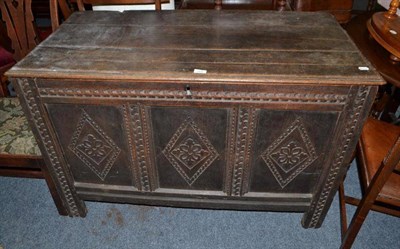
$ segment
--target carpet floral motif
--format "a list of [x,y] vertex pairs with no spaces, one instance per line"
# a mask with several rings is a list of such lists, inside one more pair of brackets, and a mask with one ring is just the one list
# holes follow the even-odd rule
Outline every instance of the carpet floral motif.
[[41,154],[35,139],[20,105],[18,98],[0,98],[0,153],[5,154],[18,154],[33,155],[40,156]]

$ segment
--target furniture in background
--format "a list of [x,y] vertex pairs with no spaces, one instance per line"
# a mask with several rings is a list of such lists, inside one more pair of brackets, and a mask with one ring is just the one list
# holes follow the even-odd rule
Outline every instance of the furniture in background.
[[12,54],[1,46],[0,47],[0,96],[6,96],[8,93],[8,87],[7,79],[4,75],[5,72],[9,69],[15,64],[15,60],[13,58]]
[[[49,0],[50,13],[50,17],[52,29],[53,33],[59,26],[62,22],[68,19],[74,10],[72,8],[67,0]],[[62,14],[60,16],[59,12],[60,13]]]
[[[93,11],[121,11],[119,12],[126,11],[143,11],[156,10],[154,4],[143,4],[137,3],[139,4],[123,5],[98,5],[92,6]],[[164,10],[174,10],[176,9],[175,4],[175,0],[161,0],[161,9]]]
[[[31,9],[31,4],[30,0],[0,0],[1,16],[6,25],[7,34],[11,41],[12,54],[4,49],[3,53],[7,53],[12,56],[8,63],[0,68],[0,73],[2,88],[0,102],[0,176],[28,177],[33,178],[44,178],[48,186],[59,213],[62,215],[68,215],[61,199],[57,192],[53,181],[47,172],[42,158],[34,137],[28,125],[28,123],[17,98],[5,98],[8,94],[7,84],[8,82],[4,74],[15,62],[20,60],[36,46],[39,41],[33,21],[33,17]],[[4,58],[9,58],[9,56],[5,56]]]
[[295,11],[325,11],[330,13],[335,16],[335,17],[339,23],[347,23],[351,18],[351,13],[353,6],[353,0],[343,0],[339,1],[335,0],[322,0],[324,1],[316,0],[288,0]]
[[50,11],[49,0],[32,0],[32,4],[31,7],[33,14],[35,18],[39,18],[50,19]]
[[48,173],[45,166],[35,139],[29,126],[20,104],[18,98],[6,98],[2,97],[0,100],[0,156],[0,176],[35,178],[45,179],[49,190],[60,215],[67,215],[66,209],[64,207],[61,199],[56,190],[54,183]]
[[252,210],[297,211],[304,212],[302,224],[305,228],[320,227],[344,174],[379,85],[385,83],[360,53],[333,17],[325,13],[246,11],[181,10],[170,12],[76,12],[41,46],[8,72],[17,88],[21,102],[36,136],[48,169],[67,205],[68,213],[73,216],[86,216],[85,200],[92,200],[155,205]]
[[[370,4],[378,4],[387,10],[390,8],[390,3],[391,5],[392,0],[369,0],[369,2],[373,2]],[[397,15],[400,15],[400,9],[397,10]],[[371,10],[373,9],[368,9]]]
[[[400,177],[399,173],[400,165],[400,127],[371,118],[365,124],[357,146],[356,156],[362,190],[362,200],[345,195],[343,183],[339,188],[339,197],[341,221],[342,241],[341,249],[350,249],[360,229],[370,210],[373,210],[400,217]],[[396,55],[400,53],[399,44],[391,43],[395,41],[399,42],[397,32],[400,26],[396,12],[400,2],[392,0],[389,11],[360,15],[347,25],[346,29],[357,45],[387,81],[392,85],[391,89],[397,89],[397,95],[400,85],[400,65]],[[379,103],[372,114],[376,117],[385,119],[389,116],[386,108],[379,108],[379,105],[392,105],[391,101],[385,100],[385,91],[382,96],[377,102]],[[348,227],[345,203],[357,206],[356,211]],[[399,108],[397,104],[395,109]]]
[[8,36],[11,40],[11,44],[13,51],[13,57],[15,61],[19,61],[35,47],[39,43],[39,39],[36,30],[34,26],[34,18],[31,9],[31,0],[0,0],[1,17],[6,25],[7,32]]
[[398,118],[394,116],[400,104],[399,100],[400,98],[400,63],[394,63],[390,58],[390,53],[378,43],[375,39],[371,39],[366,25],[373,13],[365,13],[355,17],[347,24],[345,26],[346,31],[363,54],[371,63],[388,83],[387,85],[381,87],[376,101],[372,110],[372,116],[381,120],[389,122],[396,122]]
[[[397,65],[397,77],[400,73],[400,17],[395,13],[399,13],[400,1],[398,0],[392,0],[390,4],[387,12],[378,12],[373,14],[370,19],[367,23],[367,26],[370,36],[386,50],[390,53],[390,57],[391,63]],[[393,106],[398,110],[399,106],[400,93],[399,84],[397,84],[393,90],[394,94],[391,96],[396,96],[396,90],[397,92],[397,105],[392,105],[386,109],[392,109]],[[394,115],[391,115],[391,117],[396,123],[400,122],[400,119]],[[391,103],[396,98],[391,98]],[[395,73],[392,77],[396,77]],[[399,80],[399,77],[396,78]]]
[[349,21],[351,17],[351,12],[353,5],[353,0],[341,0],[343,1],[331,0],[320,1],[314,0],[182,0],[181,3],[180,8],[185,9],[240,9],[277,10],[281,11],[285,10],[302,11],[325,11],[333,14],[340,23],[345,23]]
[[279,1],[279,6],[277,0],[254,0],[250,1],[222,0],[181,0],[179,8],[182,9],[234,9],[265,10],[284,10],[285,8],[289,8],[285,1]]
[[130,5],[141,4],[150,4],[155,5],[155,10],[160,11],[161,9],[161,3],[165,3],[170,1],[168,0],[76,0],[79,11],[84,11],[85,9],[85,4],[94,6],[97,5],[127,5],[132,4]]
[[6,80],[6,78],[4,74],[11,66],[15,64],[12,53],[8,52],[11,50],[11,42],[8,38],[6,28],[4,23],[0,21],[0,96],[5,96],[8,92]]
[[[395,216],[400,217],[400,177],[399,173],[400,165],[400,127],[381,121],[369,118],[364,127],[357,147],[356,157],[359,171],[362,189],[362,200],[345,195],[343,184],[340,187],[339,192],[342,233],[342,249],[350,249],[358,233],[370,210],[373,210]],[[356,205],[357,209],[347,229],[347,220],[345,203]]]
[[400,17],[396,14],[400,4],[399,0],[392,0],[390,4],[390,9],[386,12],[378,12],[373,14],[367,25],[369,32],[374,39],[383,47],[390,52],[390,59],[395,62],[400,63]]
[[[4,76],[4,72],[8,70],[12,65],[19,61],[24,57],[43,40],[51,33],[51,30],[47,30],[38,31],[34,21],[34,17],[31,8],[31,0],[0,0],[0,6],[2,23],[1,27],[2,39],[0,50],[1,59],[0,64],[1,92],[1,96],[5,96],[9,95],[7,86],[8,82]],[[69,16],[71,12],[66,3],[65,0],[51,0],[50,2],[55,4],[56,6],[60,5],[63,15],[65,19]],[[58,18],[54,18],[53,25],[58,26],[55,23]]]
[[[13,65],[27,54],[37,43],[37,36],[33,24],[33,16],[30,10],[30,0],[23,1],[3,0],[0,3],[1,17],[6,26],[7,36],[11,41],[11,47],[12,53],[1,47],[0,49],[1,61],[0,70],[1,96],[4,96],[8,94],[8,82],[3,73],[8,70]],[[25,12],[25,6],[27,6],[27,12]],[[5,43],[4,38],[3,39],[3,44]]]

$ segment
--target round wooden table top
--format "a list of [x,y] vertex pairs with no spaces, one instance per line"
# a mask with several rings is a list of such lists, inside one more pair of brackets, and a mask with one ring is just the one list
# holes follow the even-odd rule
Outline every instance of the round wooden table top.
[[400,18],[396,16],[389,19],[385,16],[386,12],[381,12],[373,14],[367,25],[368,30],[369,30],[372,37],[387,50],[395,56],[400,60]]
[[373,13],[367,13],[354,17],[345,27],[347,32],[353,40],[363,54],[373,65],[377,69],[387,82],[392,84],[399,88],[400,88],[400,63],[394,64],[390,58],[390,53],[371,37],[367,28],[367,23],[371,17]]

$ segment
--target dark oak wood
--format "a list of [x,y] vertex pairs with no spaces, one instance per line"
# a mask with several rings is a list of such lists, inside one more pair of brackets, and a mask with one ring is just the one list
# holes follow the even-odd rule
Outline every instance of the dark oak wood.
[[347,23],[351,18],[351,13],[353,4],[353,0],[344,0],[340,1],[334,0],[182,0],[180,6],[181,9],[215,9],[219,10],[224,9],[239,9],[262,10],[275,10],[282,11],[286,10],[301,11],[325,11],[333,14],[339,23]]
[[353,0],[343,0],[339,1],[335,0],[292,0],[291,2],[294,8],[292,9],[299,11],[326,11],[330,13],[335,16],[335,17],[339,23],[347,23],[351,18],[351,13],[353,5]]
[[369,118],[364,127],[357,148],[357,156],[362,185],[364,186],[363,196],[361,200],[345,196],[343,190],[343,186],[341,186],[340,195],[340,202],[342,206],[346,202],[357,205],[357,209],[347,229],[346,209],[341,209],[342,233],[342,243],[341,248],[351,248],[362,225],[368,214],[371,209],[400,217],[400,175],[394,171],[400,162],[400,127]]
[[180,2],[179,9],[214,9],[218,10],[225,9],[223,10],[233,9],[237,9],[246,10],[244,9],[253,10],[277,10],[276,0],[260,0],[246,1],[224,0],[184,0]]
[[[305,213],[302,223],[304,227],[320,227],[343,175],[379,85],[385,83],[370,64],[365,60],[334,18],[324,13],[249,11],[185,11],[167,12],[76,12],[47,40],[7,74],[13,78],[51,174],[68,205],[69,215],[83,216],[87,213],[83,200],[93,200],[175,206],[255,210],[300,211]],[[360,65],[369,70],[359,70]]]

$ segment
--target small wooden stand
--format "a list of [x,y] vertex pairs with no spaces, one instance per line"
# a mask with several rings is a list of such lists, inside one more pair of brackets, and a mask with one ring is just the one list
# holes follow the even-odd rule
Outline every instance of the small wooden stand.
[[399,6],[399,0],[392,0],[390,6],[389,10],[386,12],[379,12],[374,14],[368,22],[367,26],[370,33],[373,38],[388,51],[391,53],[390,58],[393,63],[400,63],[400,18],[396,13]]

